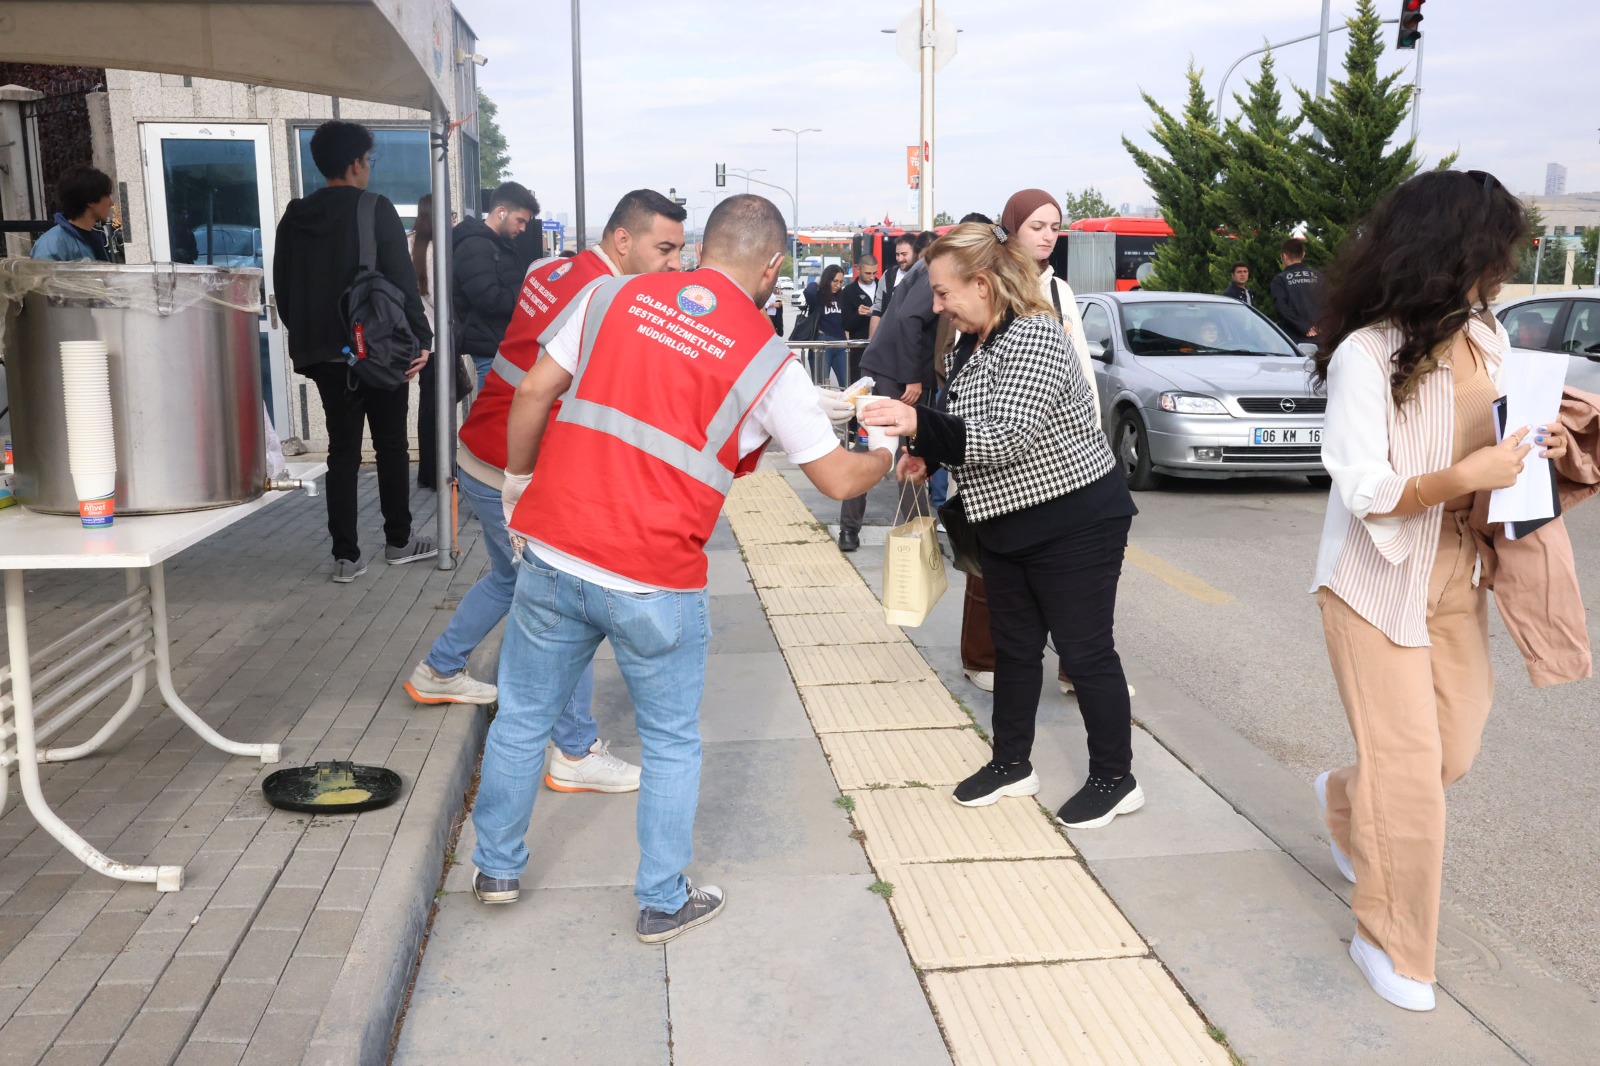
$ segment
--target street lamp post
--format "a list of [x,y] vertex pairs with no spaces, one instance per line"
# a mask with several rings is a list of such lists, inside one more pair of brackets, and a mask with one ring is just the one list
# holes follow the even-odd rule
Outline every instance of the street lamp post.
[[[792,276],[798,278],[798,259],[800,223],[798,213],[799,191],[799,144],[801,135],[808,132],[823,132],[817,128],[808,128],[797,130],[789,128],[773,128],[773,132],[786,132],[795,136],[795,173],[794,190],[792,194],[794,219],[794,252],[791,265]],[[751,179],[746,175],[747,186]]]
[[580,21],[580,0],[571,0],[571,34],[572,56],[575,183],[576,232],[576,249],[581,252],[585,248],[586,236],[584,146],[583,134]]
[[746,192],[749,193],[750,175],[756,173],[761,173],[765,172],[765,168],[756,168],[752,169],[746,168],[727,168],[731,171],[744,177],[746,181]]

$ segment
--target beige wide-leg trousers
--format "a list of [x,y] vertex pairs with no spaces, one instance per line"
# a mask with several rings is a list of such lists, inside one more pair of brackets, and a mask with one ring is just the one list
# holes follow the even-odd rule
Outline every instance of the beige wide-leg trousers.
[[1445,789],[1466,774],[1479,748],[1494,691],[1489,659],[1486,594],[1472,584],[1477,549],[1464,512],[1444,513],[1439,548],[1429,584],[1427,622],[1432,648],[1399,647],[1325,587],[1318,592],[1329,656],[1357,749],[1357,763],[1332,772],[1327,784],[1327,825],[1336,843],[1350,856],[1357,874],[1353,907],[1362,936],[1386,952],[1401,976],[1433,983],[1446,823]]

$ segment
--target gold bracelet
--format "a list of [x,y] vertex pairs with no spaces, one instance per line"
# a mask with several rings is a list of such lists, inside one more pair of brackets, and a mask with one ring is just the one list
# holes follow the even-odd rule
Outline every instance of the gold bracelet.
[[1426,502],[1423,498],[1421,492],[1420,485],[1422,477],[1427,475],[1417,475],[1412,482],[1412,486],[1414,495],[1419,506],[1424,510],[1430,509],[1434,505]]

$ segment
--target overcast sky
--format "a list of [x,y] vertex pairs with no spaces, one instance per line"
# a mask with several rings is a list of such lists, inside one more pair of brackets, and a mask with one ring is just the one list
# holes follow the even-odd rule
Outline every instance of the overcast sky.
[[[800,211],[804,226],[909,218],[903,156],[918,134],[918,78],[896,54],[892,29],[914,5],[913,0],[823,0],[782,5],[765,0],[589,0],[583,7],[585,149],[589,225],[600,225],[618,197],[632,187],[676,188],[704,220],[715,163],[765,170],[755,177],[794,189],[794,138],[771,127],[820,127],[800,142]],[[1141,88],[1175,111],[1183,105],[1184,69],[1192,56],[1212,96],[1222,74],[1241,52],[1317,30],[1320,0],[1195,0],[1088,4],[1078,0],[944,0],[939,11],[962,29],[957,57],[937,76],[936,209],[994,213],[1017,188],[1037,185],[1058,194],[1096,184],[1114,205],[1151,200],[1119,137],[1148,144],[1149,112],[1138,96]],[[1591,0],[1538,0],[1510,6],[1494,0],[1434,0],[1424,8],[1425,60],[1420,151],[1429,161],[1459,147],[1462,167],[1491,170],[1515,191],[1543,192],[1546,162],[1566,164],[1569,191],[1600,190],[1600,97],[1580,89],[1594,63],[1579,56],[1600,42],[1600,5]],[[548,216],[574,210],[569,4],[558,0],[455,0],[480,37],[480,86],[498,103],[516,178],[535,190]],[[1314,89],[1317,45],[1312,40],[1278,52],[1279,78]],[[1413,64],[1417,54],[1393,50],[1394,26],[1385,26],[1385,69]],[[1229,80],[1227,110],[1257,67],[1251,58]],[[1329,77],[1341,72],[1343,35],[1334,35]],[[1334,25],[1355,8],[1352,0],[1334,0]],[[1381,17],[1395,17],[1401,0],[1379,0]],[[789,198],[767,189],[788,218]],[[745,183],[730,173],[729,188],[742,192]]]

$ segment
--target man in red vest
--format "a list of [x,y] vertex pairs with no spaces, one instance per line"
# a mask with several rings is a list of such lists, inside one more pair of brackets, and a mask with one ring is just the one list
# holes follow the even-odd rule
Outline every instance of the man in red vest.
[[[497,699],[496,686],[473,679],[466,670],[469,655],[508,613],[517,576],[500,497],[507,452],[506,427],[515,388],[539,357],[542,343],[554,335],[577,308],[577,298],[598,281],[621,275],[677,271],[684,242],[684,209],[659,193],[644,188],[625,195],[609,217],[600,245],[570,258],[552,258],[533,263],[525,276],[517,307],[482,388],[460,430],[457,473],[460,490],[479,519],[491,567],[465,595],[450,622],[405,684],[406,692],[420,703],[490,704]],[[556,752],[546,775],[546,786],[559,791],[625,792],[638,790],[640,768],[612,755],[600,738],[591,708],[593,670],[586,671],[551,733]]]
[[690,860],[701,760],[699,713],[710,633],[705,547],[735,476],[752,472],[770,439],[831,499],[862,493],[889,472],[889,450],[853,453],[840,446],[807,373],[774,333],[761,308],[774,287],[786,240],[785,222],[775,206],[760,196],[734,195],[720,202],[706,222],[701,270],[603,281],[544,349],[543,356],[519,386],[509,421],[504,497],[513,533],[525,541],[501,658],[500,709],[489,730],[473,817],[476,830],[474,892],[486,903],[512,902],[519,893],[537,777],[552,726],[602,639],[609,638],[634,705],[644,757],[638,808],[637,937],[659,943],[720,913],[725,895],[713,886],[691,886],[683,873]]

